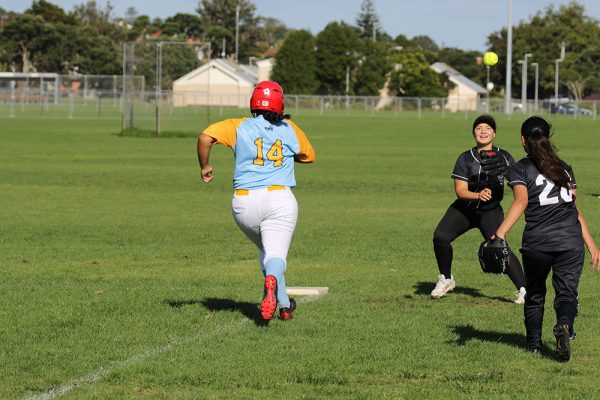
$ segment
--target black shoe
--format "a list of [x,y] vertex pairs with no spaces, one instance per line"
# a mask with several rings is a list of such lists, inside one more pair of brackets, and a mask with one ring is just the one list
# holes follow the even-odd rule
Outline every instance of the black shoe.
[[571,351],[570,346],[570,332],[568,325],[558,325],[554,327],[554,333],[556,340],[556,355],[559,360],[565,362],[570,360]]
[[529,348],[529,346],[526,350],[527,352],[538,355],[539,353],[540,355],[540,349],[536,347],[532,348]]
[[289,298],[290,304],[290,306],[286,308],[281,308],[280,311],[280,319],[285,320],[287,320],[292,319],[293,315],[294,310],[295,312],[296,306],[296,302],[293,298]]
[[570,339],[571,341],[576,339],[576,333],[573,326],[572,326],[570,330]]

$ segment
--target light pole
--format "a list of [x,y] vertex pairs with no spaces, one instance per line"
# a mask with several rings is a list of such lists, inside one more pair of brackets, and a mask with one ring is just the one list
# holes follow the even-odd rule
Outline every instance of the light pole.
[[236,10],[235,31],[235,59],[236,63],[238,61],[239,41],[239,20],[240,8],[239,1],[236,6]]
[[539,73],[539,64],[536,62],[532,62],[532,66],[535,67],[535,75],[534,96],[534,111],[536,111],[537,113],[538,107],[538,93]]
[[522,61],[522,109],[525,114],[527,111],[527,59],[533,55],[530,53],[528,53],[524,55],[524,59]]
[[558,89],[559,83],[559,63],[563,61],[564,61],[565,55],[565,44],[566,43],[562,42],[561,47],[561,53],[560,58],[555,60],[555,106],[558,107],[559,105]]
[[505,101],[505,114],[511,114],[512,112],[511,96],[512,96],[511,90],[512,74],[512,0],[509,0],[509,13],[508,18],[507,41],[507,53],[506,76],[506,81],[505,88],[506,86]]
[[490,81],[490,66],[486,66],[487,77],[486,88],[487,92],[486,97],[486,112],[489,113],[490,109],[490,91],[492,90],[493,86]]

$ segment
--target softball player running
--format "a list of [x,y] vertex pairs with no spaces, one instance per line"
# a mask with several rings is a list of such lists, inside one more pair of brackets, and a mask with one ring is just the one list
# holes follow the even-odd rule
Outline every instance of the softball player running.
[[[439,299],[455,288],[455,281],[451,271],[453,255],[452,242],[461,235],[473,228],[478,228],[485,240],[492,235],[503,220],[503,211],[500,204],[504,193],[504,175],[509,165],[515,161],[508,152],[493,145],[496,132],[496,122],[490,115],[481,115],[473,121],[472,132],[477,146],[461,154],[458,158],[451,176],[454,180],[454,184],[457,200],[450,206],[435,230],[433,238],[434,250],[439,270],[438,281],[430,296]],[[511,252],[509,258],[507,273],[517,289],[515,304],[525,304],[525,280],[521,265],[515,255]],[[483,160],[481,155],[482,150],[484,155],[489,154],[491,158]],[[495,167],[488,173],[484,170],[490,165]]]
[[250,108],[253,118],[228,119],[211,125],[203,131],[198,140],[197,149],[202,179],[206,184],[213,180],[213,167],[208,163],[212,144],[219,143],[233,149],[235,159],[234,180],[234,195],[232,201],[232,212],[234,220],[242,231],[258,248],[260,265],[264,276],[264,296],[261,305],[261,315],[264,320],[271,320],[279,304],[281,320],[291,319],[297,303],[287,295],[284,273],[287,265],[286,259],[297,220],[298,209],[296,200],[291,190],[296,184],[294,173],[294,162],[311,163],[315,161],[315,152],[303,131],[289,119],[289,115],[284,115],[284,97],[282,88],[276,82],[264,81],[256,86],[251,97]]
[[552,282],[555,292],[554,306],[557,321],[554,330],[556,341],[556,353],[559,360],[568,361],[571,355],[570,340],[574,338],[573,325],[578,306],[578,285],[584,262],[584,242],[589,251],[593,269],[600,269],[600,254],[581,212],[575,203],[576,183],[572,168],[559,158],[550,141],[551,125],[541,117],[534,116],[527,119],[521,126],[521,141],[527,156],[510,167],[508,174],[508,184],[512,188],[515,199],[505,219],[495,232],[498,237],[503,238],[524,212],[526,224],[523,234],[521,251],[527,283],[527,292],[524,310],[528,352],[539,352],[541,345],[541,336],[546,290],[546,279],[552,269]]

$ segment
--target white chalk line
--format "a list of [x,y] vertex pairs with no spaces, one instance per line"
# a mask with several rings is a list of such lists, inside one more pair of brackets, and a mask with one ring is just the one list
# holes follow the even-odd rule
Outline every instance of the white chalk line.
[[[230,332],[234,331],[251,322],[250,320],[245,317],[220,326],[211,331],[189,337],[169,343],[165,345],[146,350],[125,360],[111,363],[81,377],[72,380],[60,386],[54,388],[42,393],[25,397],[24,400],[48,400],[55,399],[64,395],[75,389],[87,384],[93,384],[99,381],[114,371],[121,368],[137,364],[155,355],[165,353],[177,347],[188,344],[200,339],[206,339],[214,335],[227,330]],[[322,296],[308,296],[297,301],[299,304],[306,303],[316,300]]]

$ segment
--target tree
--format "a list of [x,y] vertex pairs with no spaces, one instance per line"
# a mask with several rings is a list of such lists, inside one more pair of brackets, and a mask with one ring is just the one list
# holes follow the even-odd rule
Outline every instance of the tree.
[[32,60],[36,57],[38,53],[43,51],[41,42],[47,33],[48,27],[42,17],[25,13],[23,14],[18,14],[6,24],[0,34],[0,38],[5,44],[9,62],[19,66],[22,72],[33,72],[36,70]]
[[127,31],[126,36],[126,40],[131,41],[135,40],[139,37],[144,37],[146,33],[150,32],[151,23],[150,18],[144,14],[140,16],[136,17],[132,24],[131,29]]
[[126,16],[126,21],[131,24],[135,21],[135,19],[138,14],[138,13],[135,7],[130,7],[132,6],[128,7],[125,14]]
[[363,55],[359,61],[359,65],[356,72],[356,76],[354,86],[354,93],[357,95],[378,95],[380,90],[382,89],[388,76],[391,66],[388,56],[389,48],[384,42],[380,42],[364,41],[362,53]]
[[245,59],[251,56],[257,56],[258,52],[255,45],[259,38],[259,33],[257,27],[259,18],[254,15],[256,8],[249,0],[202,0],[197,9],[205,32],[204,41],[211,41],[213,56],[218,56],[222,45],[222,39],[227,39],[226,50],[227,54],[235,54],[236,9],[239,5],[239,24],[238,59]]
[[73,15],[82,23],[96,28],[100,34],[110,37],[116,44],[121,42],[126,34],[123,29],[111,21],[111,15],[113,8],[109,1],[108,1],[103,9],[97,6],[96,0],[89,0],[85,3],[74,7]]
[[393,41],[393,45],[400,47],[403,49],[407,49],[414,48],[415,46],[414,42],[406,36],[402,34],[399,34]]
[[[512,82],[514,87],[521,87],[521,69],[516,60],[522,59],[524,54],[529,53],[534,54],[531,60],[539,63],[539,90],[541,98],[554,96],[555,82],[555,59],[559,59],[561,43],[566,42],[566,58],[560,65],[560,91],[565,93],[568,89],[573,97],[583,96],[598,88],[592,85],[597,79],[599,73],[597,67],[593,68],[585,62],[579,65],[580,57],[588,49],[597,49],[600,38],[600,26],[597,21],[587,16],[583,6],[575,2],[571,2],[567,5],[562,5],[557,9],[551,6],[533,16],[529,22],[522,22],[513,28],[513,61]],[[503,86],[505,81],[506,59],[506,29],[489,34],[488,41],[489,50],[496,52],[499,56],[499,62],[492,70],[492,80]],[[528,82],[528,93],[533,93],[534,80],[530,78]]]
[[85,25],[77,29],[76,36],[74,41],[77,51],[71,62],[73,66],[77,66],[80,73],[85,74],[114,75],[122,73],[122,63],[121,54],[116,47],[111,38],[100,34],[96,28]]
[[482,56],[480,52],[476,51],[467,51],[456,48],[443,48],[434,55],[434,59],[429,59],[430,64],[436,61],[443,62],[455,69],[470,79],[480,84],[486,85],[487,73],[485,66],[481,63],[477,63],[478,58]]
[[416,51],[403,51],[394,54],[391,59],[398,67],[393,70],[391,74],[389,86],[390,92],[397,95],[415,97],[440,97],[446,95],[442,89],[441,78],[437,73],[431,69],[429,63],[422,52]]
[[72,14],[66,14],[61,8],[43,0],[32,2],[32,7],[22,14],[16,14],[5,27],[0,34],[0,40],[3,44],[3,58],[24,72],[41,71],[46,72],[69,73],[77,66],[79,72],[87,74],[117,74],[121,73],[120,49],[118,44],[114,43],[110,37],[101,34],[96,27],[83,23]]
[[320,82],[320,93],[329,94],[342,94],[346,93],[346,70],[353,71],[357,64],[357,57],[359,53],[359,38],[354,28],[344,23],[332,22],[327,25],[316,37],[316,47],[317,77]]
[[[162,48],[162,62],[161,67],[162,71],[161,80],[161,89],[171,89],[173,81],[193,70],[199,66],[199,62],[194,47],[185,45],[164,45]],[[136,55],[140,61],[136,63],[136,75],[144,75],[146,82],[156,82],[156,63],[157,41],[146,41],[140,45],[136,45]]]
[[567,88],[576,101],[583,99],[585,95],[593,92],[597,93],[600,92],[600,75],[597,71],[598,65],[600,65],[600,47],[596,47],[588,48],[577,54],[568,53],[568,56],[563,63],[561,73],[562,81],[566,83]]
[[70,25],[76,25],[78,22],[73,15],[67,15],[63,9],[55,5],[44,0],[37,0],[32,3],[30,8],[25,12],[32,15],[37,15],[43,18],[47,22],[53,24],[60,23]]
[[438,46],[433,39],[426,35],[419,35],[414,37],[413,37],[412,41],[416,47],[423,51],[427,51],[432,52],[434,53],[439,51],[439,47]]
[[356,19],[356,23],[359,28],[360,34],[360,39],[366,39],[373,40],[375,35],[375,39],[380,36],[381,30],[381,25],[372,0],[363,0],[361,7],[361,11]]
[[265,18],[260,18],[259,25],[259,29],[261,32],[261,36],[265,43],[265,47],[268,48],[274,47],[277,48],[283,41],[288,35],[290,31],[286,25],[278,19],[274,18],[267,17]]
[[165,21],[163,27],[165,34],[171,36],[176,35],[180,35],[186,38],[201,38],[203,31],[202,24],[200,18],[196,15],[184,13],[177,13],[175,16],[169,17]]
[[311,33],[305,30],[300,30],[290,34],[283,44],[276,57],[272,75],[272,79],[280,83],[287,93],[302,94],[313,94],[319,88],[319,83],[316,78],[316,72],[315,41]]

